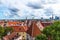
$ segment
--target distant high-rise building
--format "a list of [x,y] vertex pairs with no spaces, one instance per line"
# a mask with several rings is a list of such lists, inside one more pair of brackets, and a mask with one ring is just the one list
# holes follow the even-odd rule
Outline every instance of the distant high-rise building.
[[53,20],[53,17],[49,17],[49,20]]
[[53,13],[51,17],[49,17],[49,21],[50,20],[54,21],[54,16]]
[[55,16],[55,20],[59,20],[59,17],[57,16]]
[[41,20],[43,20],[43,17],[41,17]]
[[41,21],[45,20],[43,19],[45,18],[41,17]]
[[51,20],[53,18],[50,17],[49,19]]

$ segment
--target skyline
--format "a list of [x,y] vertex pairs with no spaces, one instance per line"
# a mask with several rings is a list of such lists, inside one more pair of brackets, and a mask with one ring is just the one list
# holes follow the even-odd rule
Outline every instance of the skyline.
[[59,16],[60,18],[60,1],[58,0],[48,0],[50,1],[46,0],[28,0],[30,1],[26,0],[0,0],[0,19],[26,19],[27,16],[27,19],[32,19],[34,16],[34,19],[40,19],[41,17],[46,18],[48,18],[52,16],[52,14],[55,16]]

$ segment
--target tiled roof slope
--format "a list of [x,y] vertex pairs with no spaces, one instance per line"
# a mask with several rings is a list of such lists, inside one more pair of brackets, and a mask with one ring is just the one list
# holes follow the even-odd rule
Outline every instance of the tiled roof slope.
[[29,35],[30,33],[30,36],[34,37],[40,34],[41,34],[41,32],[39,28],[37,27],[36,22],[32,22],[32,23],[27,32]]
[[26,26],[13,26],[14,31],[17,32],[26,32],[28,29],[28,27]]

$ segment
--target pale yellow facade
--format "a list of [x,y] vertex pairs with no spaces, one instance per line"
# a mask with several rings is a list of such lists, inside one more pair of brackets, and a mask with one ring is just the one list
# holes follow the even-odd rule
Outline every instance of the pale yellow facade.
[[18,33],[20,37],[21,35],[22,37],[22,39],[26,40],[27,36],[27,33],[25,32],[20,32]]

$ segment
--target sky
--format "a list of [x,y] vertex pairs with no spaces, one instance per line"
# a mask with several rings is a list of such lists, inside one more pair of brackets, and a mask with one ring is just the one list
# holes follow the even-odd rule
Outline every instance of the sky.
[[59,16],[60,18],[60,0],[0,0],[0,19],[27,19],[25,18],[30,19],[34,19],[32,18],[36,19],[40,19],[42,17],[47,19],[51,17],[52,17],[52,13],[54,16]]

